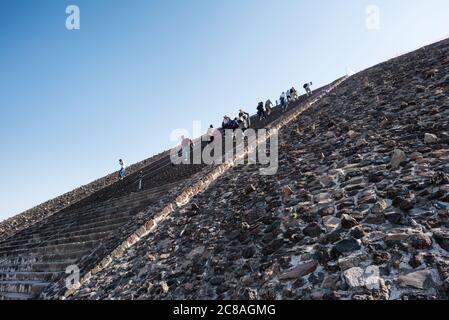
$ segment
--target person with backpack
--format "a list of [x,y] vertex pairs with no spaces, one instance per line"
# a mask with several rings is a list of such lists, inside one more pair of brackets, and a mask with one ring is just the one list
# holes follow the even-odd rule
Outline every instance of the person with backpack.
[[311,89],[311,86],[314,84],[311,82],[309,83],[304,84],[303,88],[305,89],[307,96],[308,97],[312,95],[313,93]]
[[259,102],[258,106],[257,107],[257,113],[259,117],[259,119],[260,121],[266,118],[266,114],[264,109],[264,105],[263,102]]
[[126,166],[123,160],[121,159],[119,159],[119,164],[121,168],[120,169],[118,173],[118,176],[119,180],[123,180],[125,176],[126,170]]
[[225,116],[222,124],[222,128],[226,130],[227,129],[234,130],[238,129],[239,125],[238,124],[238,118],[236,118],[233,120],[232,120],[227,116]]
[[229,126],[229,129],[236,130],[240,128],[239,119],[238,117],[235,117],[233,121],[232,119]]

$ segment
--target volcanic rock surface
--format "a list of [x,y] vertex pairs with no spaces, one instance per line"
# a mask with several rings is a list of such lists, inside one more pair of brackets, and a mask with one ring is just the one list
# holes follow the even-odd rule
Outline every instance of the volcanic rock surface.
[[175,211],[149,235],[84,284],[71,298],[78,299],[351,299],[362,300],[385,299],[441,299],[449,297],[449,43],[447,40],[381,64],[350,77],[328,96],[309,109],[280,132],[279,169],[275,176],[260,176],[258,166],[238,166],[228,171],[204,192],[191,201],[200,209],[192,210],[191,204]]

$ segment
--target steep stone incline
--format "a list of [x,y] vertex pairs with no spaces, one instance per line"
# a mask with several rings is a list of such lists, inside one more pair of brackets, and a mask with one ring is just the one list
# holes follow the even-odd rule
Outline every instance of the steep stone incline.
[[102,270],[94,275],[70,298],[77,299],[400,299],[449,299],[449,41],[446,40],[373,67],[346,80],[325,98],[302,113],[298,119],[288,124],[280,133],[280,167],[276,176],[260,176],[257,166],[239,166],[232,168],[214,182],[207,190],[193,198],[189,205],[174,211],[145,238],[114,259]]
[[[183,202],[179,199],[191,192],[192,186],[206,177],[215,168],[202,165],[185,165],[173,166],[168,150],[140,167],[136,166],[124,180],[103,187],[89,195],[79,199],[73,204],[55,213],[52,208],[37,219],[33,215],[31,220],[24,221],[24,226],[18,225],[12,234],[0,241],[0,299],[15,299],[54,298],[62,295],[66,292],[67,266],[72,270],[78,268],[82,278],[113,252],[120,251],[123,243],[131,240],[143,224],[147,225],[153,219],[170,208],[175,208]],[[260,128],[284,116],[277,107],[269,120],[259,121],[253,118],[254,127]],[[143,189],[138,192],[139,176],[138,167],[143,171]],[[293,110],[307,99],[303,95],[297,102],[292,104]],[[198,143],[195,148],[203,148],[207,143]],[[317,90],[316,95],[326,90],[326,86]],[[22,221],[22,215],[16,221]]]

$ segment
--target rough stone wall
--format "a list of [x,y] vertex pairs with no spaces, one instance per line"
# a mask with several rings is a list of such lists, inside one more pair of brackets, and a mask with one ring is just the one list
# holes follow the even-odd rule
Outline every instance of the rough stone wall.
[[165,213],[164,218],[142,231],[141,241],[129,240],[135,246],[126,246],[93,274],[71,298],[80,299],[357,299],[445,299],[449,296],[449,42],[447,40],[371,68],[348,79],[326,98],[302,113],[297,121],[287,123],[280,133],[280,168],[277,176],[260,176],[258,166],[238,166],[229,168],[204,191],[194,195],[187,205]]
[[[68,207],[73,205],[99,191],[113,184],[117,181],[117,173],[115,172],[87,184],[39,205],[20,214],[0,222],[0,241],[10,237],[19,232],[35,224]],[[127,175],[129,175],[139,171],[151,163],[167,155],[167,151],[150,158],[132,165],[127,168]]]

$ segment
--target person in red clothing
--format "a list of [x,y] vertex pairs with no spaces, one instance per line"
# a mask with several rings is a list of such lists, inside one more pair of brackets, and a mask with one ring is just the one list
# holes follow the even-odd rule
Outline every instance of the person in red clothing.
[[185,161],[191,160],[190,159],[190,150],[193,146],[193,141],[189,138],[183,136],[181,137],[182,141],[181,143],[182,149],[183,157]]

